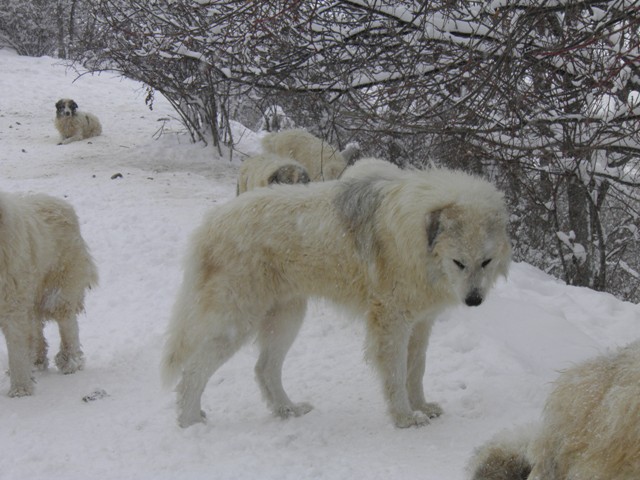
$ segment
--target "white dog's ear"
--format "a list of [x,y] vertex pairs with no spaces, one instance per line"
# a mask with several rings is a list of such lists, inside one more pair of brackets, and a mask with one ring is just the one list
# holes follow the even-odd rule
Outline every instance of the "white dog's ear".
[[428,213],[426,217],[426,227],[428,243],[429,250],[432,250],[435,244],[436,239],[441,230],[441,225],[440,218],[442,213],[442,209]]

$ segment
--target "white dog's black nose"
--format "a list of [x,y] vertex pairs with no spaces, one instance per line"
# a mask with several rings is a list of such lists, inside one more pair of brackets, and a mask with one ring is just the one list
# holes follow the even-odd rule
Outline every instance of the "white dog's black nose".
[[479,306],[483,301],[483,299],[481,295],[476,291],[472,291],[465,299],[465,304],[468,306]]

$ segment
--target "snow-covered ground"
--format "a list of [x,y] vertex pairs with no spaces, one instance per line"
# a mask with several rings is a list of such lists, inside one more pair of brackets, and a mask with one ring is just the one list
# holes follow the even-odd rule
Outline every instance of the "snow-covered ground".
[[[588,357],[640,338],[640,307],[588,289],[568,287],[526,264],[514,264],[508,281],[499,283],[486,303],[474,309],[460,307],[445,314],[434,329],[428,354],[425,384],[429,399],[440,402],[446,414],[425,428],[395,429],[387,415],[377,379],[362,357],[363,327],[322,302],[312,304],[305,324],[285,363],[284,382],[293,400],[313,402],[315,409],[304,417],[284,421],[270,416],[252,376],[257,353],[254,346],[246,347],[213,376],[202,399],[210,422],[181,430],[175,422],[174,393],[162,389],[159,378],[159,361],[167,319],[181,278],[181,260],[187,238],[200,221],[203,212],[234,197],[239,158],[220,158],[213,148],[188,142],[166,101],[158,94],[153,112],[145,107],[143,86],[112,74],[79,77],[51,58],[25,58],[0,49],[0,190],[43,192],[66,198],[77,210],[84,234],[100,270],[100,286],[88,294],[86,313],[80,317],[81,339],[87,362],[85,370],[65,377],[54,369],[36,373],[36,394],[27,398],[8,399],[9,377],[0,375],[0,478],[5,479],[296,479],[389,479],[462,480],[472,450],[499,430],[536,420],[558,371]],[[103,125],[103,136],[62,146],[53,124],[55,102],[62,97],[73,97],[82,109],[97,114]],[[259,151],[258,135],[244,130],[239,149],[247,154]],[[58,334],[54,324],[46,326],[51,358],[57,351]],[[0,343],[0,371],[9,368],[3,339]],[[82,399],[101,389],[107,394],[87,403]],[[155,140],[154,135],[165,122],[166,134]]]

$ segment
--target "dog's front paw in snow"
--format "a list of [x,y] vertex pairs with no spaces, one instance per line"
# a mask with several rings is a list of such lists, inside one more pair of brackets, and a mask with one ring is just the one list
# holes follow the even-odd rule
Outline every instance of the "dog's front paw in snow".
[[274,409],[274,414],[279,417],[284,419],[292,417],[298,417],[304,415],[309,412],[313,409],[312,405],[308,403],[299,403],[297,404],[293,404],[283,405],[278,407]]
[[394,414],[393,416],[396,427],[400,428],[417,427],[426,425],[430,423],[428,415],[420,411],[414,411],[414,412]]
[[432,402],[425,402],[417,407],[416,409],[422,412],[427,415],[431,419],[436,418],[442,415],[444,412],[442,408],[438,403]]

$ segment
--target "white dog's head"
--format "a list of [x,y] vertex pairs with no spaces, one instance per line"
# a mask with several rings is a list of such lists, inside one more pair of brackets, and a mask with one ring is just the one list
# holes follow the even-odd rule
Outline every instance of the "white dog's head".
[[75,115],[78,108],[77,104],[74,100],[70,99],[61,99],[55,104],[56,108],[56,117],[69,117]]
[[479,306],[499,275],[507,275],[511,257],[511,249],[506,230],[506,212],[500,209],[486,208],[482,206],[452,205],[430,213],[427,218],[427,233],[430,252],[441,262],[442,270],[460,300],[469,306]]

